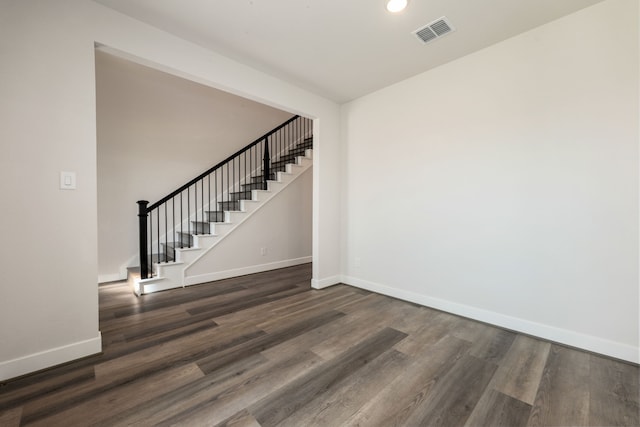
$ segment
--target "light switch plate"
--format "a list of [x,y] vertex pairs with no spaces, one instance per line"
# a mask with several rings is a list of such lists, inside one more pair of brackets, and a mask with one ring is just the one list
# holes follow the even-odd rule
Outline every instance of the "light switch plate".
[[65,190],[76,190],[76,172],[62,171],[60,173],[60,189]]

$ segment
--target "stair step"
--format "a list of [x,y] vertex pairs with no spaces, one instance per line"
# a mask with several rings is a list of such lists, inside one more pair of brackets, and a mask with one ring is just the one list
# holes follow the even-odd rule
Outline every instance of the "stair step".
[[218,205],[221,210],[228,211],[236,211],[240,210],[240,201],[233,201],[232,200],[228,201],[218,202]]
[[207,217],[207,221],[210,222],[225,222],[226,218],[225,217],[225,212],[223,211],[205,211],[205,213]]
[[[251,178],[251,182],[254,183],[262,183],[263,181],[263,175],[258,175],[256,176],[252,176]],[[276,180],[276,175],[275,173],[271,173],[269,176],[268,180]]]
[[300,156],[304,156],[306,154],[306,150],[311,148],[312,147],[308,147],[300,146],[302,147],[298,147],[291,149],[288,153],[288,155]]
[[252,195],[251,190],[244,190],[246,191],[234,192],[230,193],[230,197],[232,201],[245,200],[250,200],[252,199]]
[[296,158],[300,155],[293,153],[290,152],[285,155],[281,156],[277,161],[273,161],[272,164],[274,163],[283,162],[294,163],[296,162]]
[[162,243],[161,245],[167,248],[168,249],[173,249],[171,250],[178,249],[182,249],[189,248],[187,245],[178,241],[179,242],[174,242]]
[[165,254],[167,262],[170,261],[174,261],[176,258],[175,249],[181,248],[185,248],[188,247],[184,244],[181,245],[180,242],[170,242],[166,243],[162,243],[162,244]]
[[303,147],[306,148],[312,148],[313,144],[313,137],[309,137],[311,138],[307,138],[302,142],[299,143],[294,147],[299,148]]
[[272,162],[270,166],[271,166],[272,170],[276,171],[285,169],[286,164],[297,164],[297,162],[295,159],[296,156],[291,159],[281,160],[274,162]]
[[[270,176],[269,180],[276,180],[276,172],[286,172],[286,164],[290,164],[293,162],[289,162],[287,163],[270,167]],[[254,176],[251,177],[251,182],[253,183],[262,182],[263,178],[262,174]]]
[[191,221],[192,226],[191,229],[192,234],[211,234],[211,226],[209,222],[197,221]]
[[174,260],[175,258],[170,255],[166,253],[160,253],[162,254],[155,253],[151,255],[151,264],[163,262],[169,262]]
[[264,187],[263,182],[251,182],[253,183],[246,184],[242,184],[242,187],[244,191],[249,191],[255,189],[260,190],[264,189]]
[[178,238],[179,242],[182,242],[183,246],[190,247],[194,246],[193,245],[193,235],[187,232],[177,232],[176,234]]

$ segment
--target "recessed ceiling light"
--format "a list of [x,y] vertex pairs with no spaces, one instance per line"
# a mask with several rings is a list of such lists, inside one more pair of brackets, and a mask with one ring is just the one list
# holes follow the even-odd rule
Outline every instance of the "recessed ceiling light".
[[401,11],[405,9],[407,5],[408,1],[406,0],[387,0],[386,4],[386,8],[389,12],[396,13]]

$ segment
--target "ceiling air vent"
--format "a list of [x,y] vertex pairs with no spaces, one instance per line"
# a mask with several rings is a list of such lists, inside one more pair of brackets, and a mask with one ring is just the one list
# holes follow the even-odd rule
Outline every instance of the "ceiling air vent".
[[420,41],[427,43],[432,41],[456,30],[449,22],[446,17],[442,17],[418,29],[413,32]]

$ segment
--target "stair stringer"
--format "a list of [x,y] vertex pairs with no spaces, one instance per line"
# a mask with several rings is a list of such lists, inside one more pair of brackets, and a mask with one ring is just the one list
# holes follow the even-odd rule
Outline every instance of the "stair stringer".
[[[252,200],[241,200],[241,211],[227,211],[226,218],[232,222],[216,223],[226,227],[225,233],[217,234],[194,235],[194,246],[186,249],[176,249],[176,262],[154,264],[154,271],[156,271],[156,277],[136,281],[135,290],[137,295],[152,293],[201,283],[200,281],[189,282],[186,273],[187,268],[197,262],[238,227],[274,197],[313,165],[312,154],[312,149],[307,149],[304,156],[298,156],[296,164],[286,164],[286,171],[277,172],[275,181],[268,180],[268,190],[252,190]],[[187,251],[191,255],[183,256]],[[206,247],[198,247],[201,243]]]

